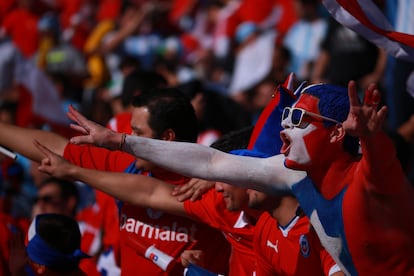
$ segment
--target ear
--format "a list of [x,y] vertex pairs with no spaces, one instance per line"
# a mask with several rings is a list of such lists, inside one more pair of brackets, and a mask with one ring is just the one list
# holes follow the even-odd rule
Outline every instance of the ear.
[[161,139],[163,140],[170,141],[175,141],[176,138],[175,131],[170,128],[166,130],[165,130],[162,135]]
[[342,125],[336,125],[333,129],[330,135],[330,141],[331,143],[335,143],[343,140],[346,134],[344,128],[343,129]]
[[76,209],[77,202],[76,197],[72,196],[71,197],[67,199],[67,204],[66,202],[68,210],[72,210],[71,211]]

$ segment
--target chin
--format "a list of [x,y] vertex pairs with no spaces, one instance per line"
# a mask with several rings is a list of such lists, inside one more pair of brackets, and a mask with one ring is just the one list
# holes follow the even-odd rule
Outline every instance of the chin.
[[308,167],[308,165],[286,158],[285,161],[285,166],[290,169],[297,170],[306,170]]

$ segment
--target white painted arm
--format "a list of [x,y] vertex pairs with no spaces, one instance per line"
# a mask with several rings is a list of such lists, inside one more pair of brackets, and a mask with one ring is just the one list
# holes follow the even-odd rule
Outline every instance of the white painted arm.
[[219,181],[242,187],[255,189],[266,192],[272,192],[278,190],[286,190],[306,176],[306,172],[290,170],[284,166],[284,155],[278,155],[268,158],[258,158],[234,155],[225,153],[209,147],[193,143],[175,142],[152,139],[128,135],[125,140],[123,150],[138,157],[147,160],[174,172],[191,177],[195,177],[215,181]]

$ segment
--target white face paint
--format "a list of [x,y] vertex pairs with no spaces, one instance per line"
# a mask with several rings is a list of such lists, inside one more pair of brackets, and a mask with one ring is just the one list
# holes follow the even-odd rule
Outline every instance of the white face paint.
[[[312,124],[308,124],[305,128],[293,127],[284,129],[281,133],[284,143],[281,151],[286,157],[286,164],[290,167],[294,164],[305,165],[311,163],[311,157],[306,146],[305,142],[304,137],[315,131],[318,127]],[[289,119],[283,120],[285,121]]]

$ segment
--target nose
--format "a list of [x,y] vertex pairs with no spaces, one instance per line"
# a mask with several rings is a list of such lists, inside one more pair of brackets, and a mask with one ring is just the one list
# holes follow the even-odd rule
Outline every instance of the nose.
[[285,129],[289,128],[293,128],[292,124],[291,123],[291,119],[290,121],[289,117],[286,118],[281,121],[281,126]]
[[215,185],[215,190],[218,192],[223,192],[224,190],[223,186],[221,182],[216,182]]

